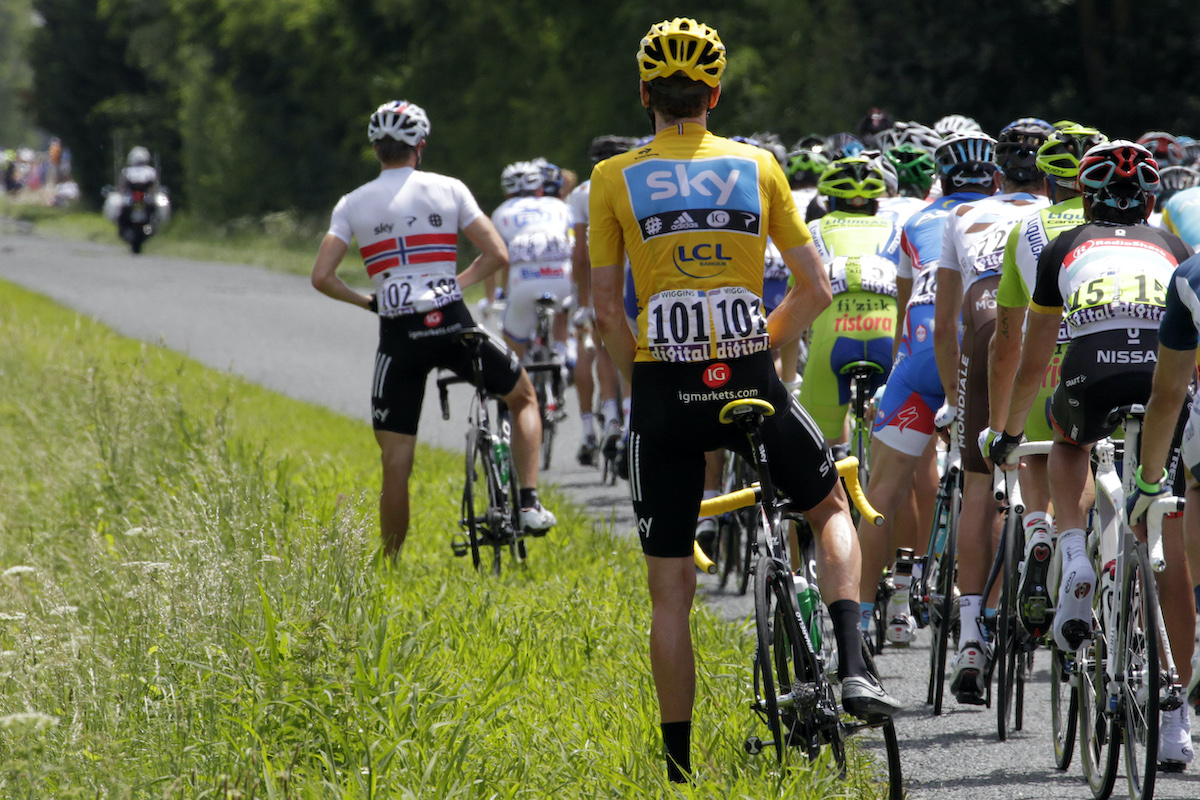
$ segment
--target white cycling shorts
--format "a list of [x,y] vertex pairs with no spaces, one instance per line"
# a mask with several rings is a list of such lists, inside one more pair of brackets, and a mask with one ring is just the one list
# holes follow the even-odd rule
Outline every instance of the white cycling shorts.
[[506,311],[503,322],[503,330],[514,342],[527,343],[532,336],[536,326],[536,300],[546,295],[553,296],[557,301],[555,308],[556,313],[563,313],[565,305],[571,298],[573,289],[569,262],[515,264],[510,268]]

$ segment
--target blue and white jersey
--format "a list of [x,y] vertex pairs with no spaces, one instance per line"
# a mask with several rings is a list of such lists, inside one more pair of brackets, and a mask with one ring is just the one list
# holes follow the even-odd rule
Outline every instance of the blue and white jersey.
[[1177,267],[1167,288],[1165,307],[1159,330],[1159,344],[1175,350],[1189,350],[1197,348],[1200,337],[1200,255],[1193,255]]
[[1163,222],[1165,227],[1178,236],[1193,249],[1200,250],[1200,185],[1180,191],[1163,205]]
[[515,268],[523,264],[553,264],[568,270],[573,246],[572,214],[567,204],[557,197],[512,197],[502,203],[492,214],[492,221],[508,247],[510,265]]

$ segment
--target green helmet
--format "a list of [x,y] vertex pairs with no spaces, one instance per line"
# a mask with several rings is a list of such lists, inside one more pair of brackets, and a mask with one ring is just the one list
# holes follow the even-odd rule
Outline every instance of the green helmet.
[[895,167],[898,175],[901,194],[922,198],[927,195],[932,185],[936,169],[936,165],[931,153],[913,144],[902,144],[885,151],[884,155]]
[[852,156],[835,160],[821,175],[817,187],[820,194],[848,201],[850,206],[864,206],[871,200],[884,196],[886,189],[885,179],[879,166],[866,156]]
[[1036,168],[1053,179],[1058,186],[1069,189],[1074,189],[1080,160],[1089,148],[1108,141],[1107,137],[1096,129],[1073,123],[1051,133],[1037,151],[1036,160]]
[[789,178],[795,177],[800,172],[807,172],[812,173],[816,176],[820,176],[830,164],[829,158],[822,153],[812,150],[802,149],[789,154],[786,164],[786,172]]

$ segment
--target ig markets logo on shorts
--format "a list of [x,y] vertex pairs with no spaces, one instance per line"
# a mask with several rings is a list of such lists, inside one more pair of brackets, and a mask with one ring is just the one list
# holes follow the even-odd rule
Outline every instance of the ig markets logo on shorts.
[[721,362],[717,362],[712,364],[705,368],[702,378],[705,385],[711,389],[716,389],[725,385],[730,379],[732,374],[729,366],[725,363]]
[[439,311],[433,311],[425,316],[423,322],[427,328],[431,328],[436,327],[442,323],[443,319],[443,314]]

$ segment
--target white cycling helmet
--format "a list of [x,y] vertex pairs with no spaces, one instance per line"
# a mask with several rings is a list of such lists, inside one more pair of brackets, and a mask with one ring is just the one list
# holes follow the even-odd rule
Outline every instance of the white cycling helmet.
[[536,161],[523,161],[510,164],[502,171],[501,182],[503,190],[507,195],[513,195],[527,193],[532,193],[543,186],[543,177],[541,164]]
[[371,115],[368,126],[368,137],[371,142],[378,141],[387,137],[408,145],[415,147],[427,138],[431,131],[431,124],[424,110],[418,106],[407,101],[401,100],[384,103]]
[[977,121],[970,117],[959,114],[950,114],[939,119],[933,126],[934,131],[944,138],[957,134],[972,132],[981,132],[982,128]]
[[865,151],[863,155],[867,156],[875,167],[879,170],[883,177],[886,197],[893,197],[899,194],[899,175],[895,164],[878,151]]
[[149,165],[151,161],[151,156],[147,148],[140,146],[135,146],[129,153],[127,157],[127,166],[138,166]]

